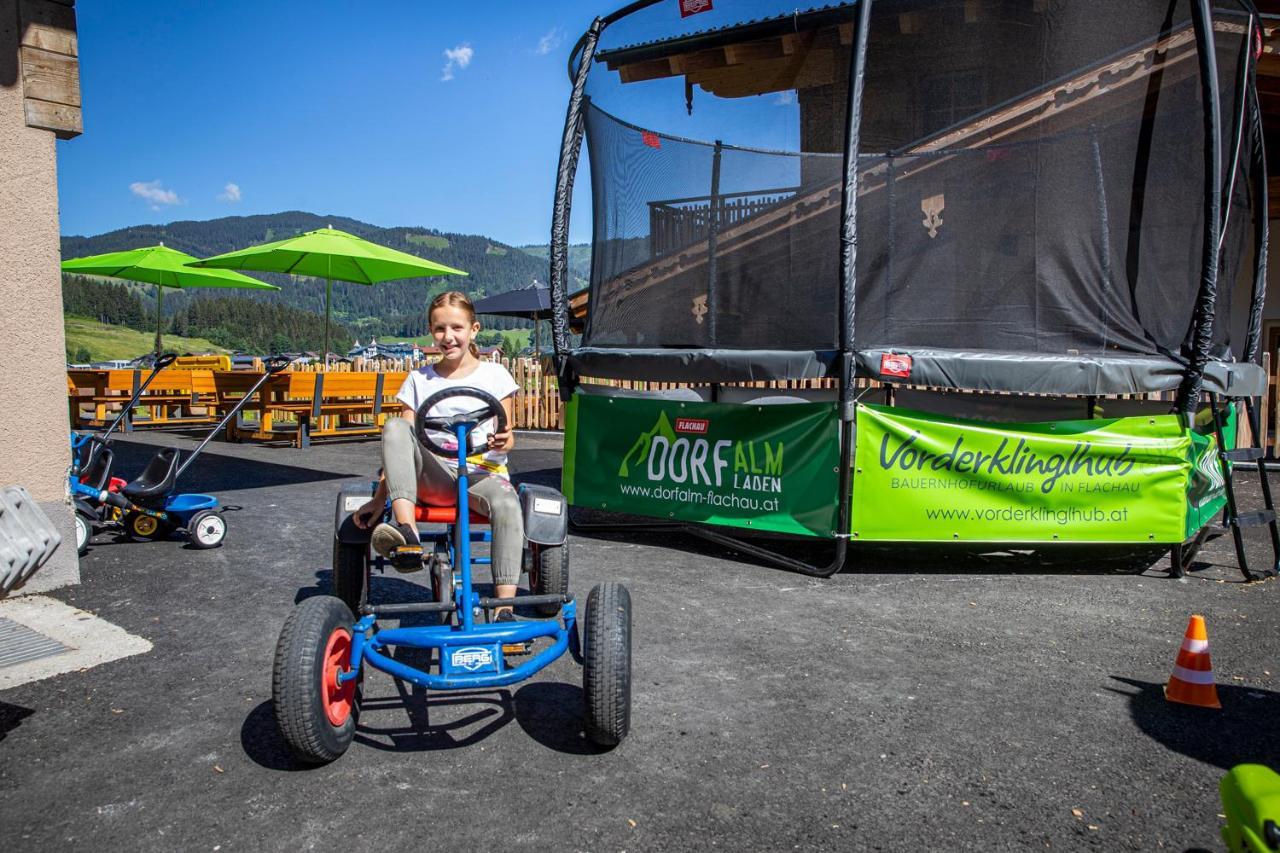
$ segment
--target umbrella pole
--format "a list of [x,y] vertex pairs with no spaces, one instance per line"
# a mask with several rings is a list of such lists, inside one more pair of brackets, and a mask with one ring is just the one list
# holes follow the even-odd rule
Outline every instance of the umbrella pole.
[[325,313],[324,348],[323,353],[323,362],[327,370],[329,364],[328,360],[330,340],[330,325],[329,327],[331,289],[332,279],[326,278]]
[[156,308],[157,318],[157,323],[155,341],[155,353],[158,358],[162,353],[162,334],[163,312],[163,297],[164,287],[157,284],[157,304]]

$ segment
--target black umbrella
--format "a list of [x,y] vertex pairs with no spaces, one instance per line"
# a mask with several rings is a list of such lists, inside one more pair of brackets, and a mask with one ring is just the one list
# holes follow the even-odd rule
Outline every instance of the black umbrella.
[[540,350],[540,329],[538,321],[551,318],[552,314],[550,294],[550,290],[534,281],[531,285],[482,299],[474,304],[474,310],[478,314],[509,316],[533,319],[535,323],[535,351]]

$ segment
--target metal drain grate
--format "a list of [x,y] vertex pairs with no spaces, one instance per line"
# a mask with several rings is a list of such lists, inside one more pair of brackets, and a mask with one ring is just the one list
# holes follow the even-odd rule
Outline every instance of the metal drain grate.
[[69,650],[66,646],[26,626],[8,619],[0,618],[0,668],[60,654]]

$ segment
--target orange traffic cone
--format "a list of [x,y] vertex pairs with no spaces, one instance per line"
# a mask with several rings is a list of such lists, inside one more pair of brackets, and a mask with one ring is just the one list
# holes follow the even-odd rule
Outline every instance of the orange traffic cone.
[[1166,700],[1200,707],[1220,709],[1221,705],[1217,695],[1208,646],[1207,633],[1203,616],[1193,615],[1190,619],[1172,674],[1165,688]]

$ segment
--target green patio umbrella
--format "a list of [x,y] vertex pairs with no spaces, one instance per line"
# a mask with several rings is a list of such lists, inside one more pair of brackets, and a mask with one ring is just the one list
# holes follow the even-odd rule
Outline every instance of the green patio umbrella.
[[162,351],[163,293],[165,288],[181,289],[198,287],[279,290],[277,286],[227,270],[194,270],[187,265],[198,258],[161,245],[67,260],[61,263],[61,271],[91,276],[108,277],[157,285],[157,316],[156,349],[157,356]]
[[329,227],[315,230],[297,236],[220,255],[195,262],[191,266],[283,273],[326,279],[324,359],[328,361],[332,280],[338,280],[367,285],[405,278],[468,274],[463,271],[373,243],[346,232]]

